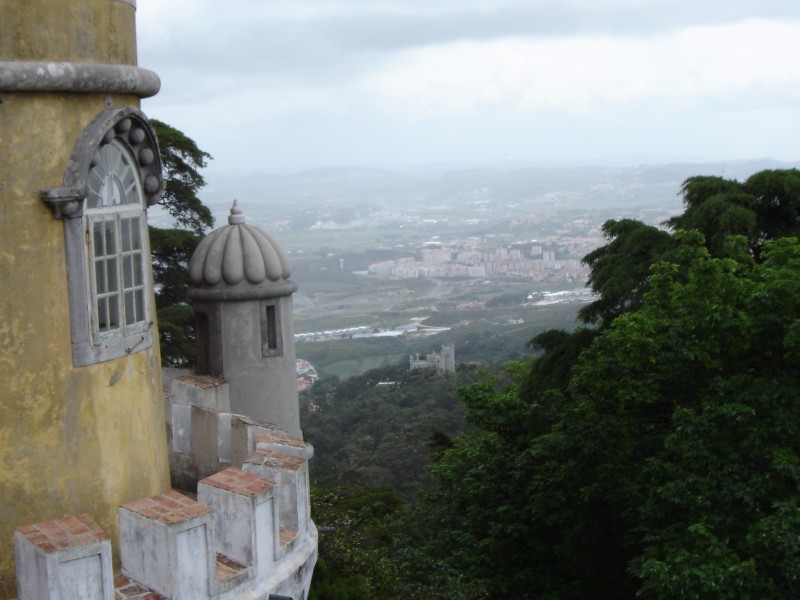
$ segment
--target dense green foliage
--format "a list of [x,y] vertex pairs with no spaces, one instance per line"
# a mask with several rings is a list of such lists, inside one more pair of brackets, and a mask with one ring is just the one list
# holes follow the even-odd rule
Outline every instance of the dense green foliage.
[[657,257],[663,256],[672,245],[673,241],[668,233],[655,227],[633,220],[626,219],[620,221],[608,220],[603,227],[603,233],[610,240],[608,244],[597,249],[586,256],[583,261],[591,267],[589,282],[599,298],[582,309],[579,314],[584,321],[590,323],[612,321],[616,316],[639,307],[647,289],[646,283],[651,265]]
[[163,171],[164,186],[159,203],[173,219],[177,228],[200,234],[213,225],[213,217],[209,208],[199,199],[198,194],[206,183],[204,178],[200,172],[212,158],[210,154],[200,149],[194,141],[182,132],[160,121],[152,119],[151,123],[157,135]]
[[[429,438],[432,482],[411,505],[397,505],[354,529],[367,537],[339,538],[341,556],[373,551],[380,578],[367,567],[363,581],[352,580],[355,598],[421,597],[547,599],[796,598],[800,593],[800,247],[796,238],[800,201],[800,171],[759,172],[743,183],[704,177],[688,179],[683,188],[686,212],[670,221],[671,234],[630,220],[607,223],[608,245],[587,256],[598,301],[581,316],[595,328],[538,334],[532,343],[544,353],[532,360],[508,364],[504,372],[460,388],[468,429],[456,438],[439,432]],[[322,579],[334,583],[338,567],[327,560],[322,542]],[[355,412],[358,430],[369,431],[367,405]],[[325,510],[341,507],[343,519],[352,511],[329,494]],[[343,400],[358,391],[336,385]],[[405,597],[379,586],[381,576]],[[381,464],[391,471],[393,455],[382,455]],[[342,565],[346,578],[359,573]],[[329,434],[334,439],[337,425],[331,420]],[[443,573],[437,581],[424,573]]]
[[[800,500],[800,354],[800,248],[795,238],[777,239],[795,232],[792,213],[800,198],[800,171],[757,173],[744,184],[694,177],[683,186],[687,209],[672,225],[701,224],[694,217],[725,203],[741,208],[748,193],[751,219],[708,219],[703,230],[668,234],[634,222],[611,222],[605,227],[611,243],[587,257],[599,301],[583,315],[600,329],[539,335],[534,342],[546,351],[527,371],[504,385],[479,384],[461,391],[468,418],[478,429],[457,439],[432,469],[437,483],[417,514],[439,533],[424,545],[424,551],[495,591],[497,598],[792,598],[798,595]],[[777,211],[786,222],[769,217]],[[712,230],[715,222],[725,235]]]
[[326,490],[315,490],[312,495],[315,522],[324,529],[320,533],[319,556],[308,600],[359,600],[363,599],[402,600],[416,599],[435,600],[487,600],[490,596],[479,584],[465,577],[439,560],[415,549],[431,536],[431,532],[422,528],[407,504],[388,485],[371,488],[358,488]]
[[485,374],[475,368],[460,366],[456,374],[438,374],[432,369],[410,371],[405,364],[373,370],[364,375],[341,382],[335,377],[323,378],[300,399],[318,404],[322,410],[315,413],[303,413],[304,438],[315,446],[315,457],[311,464],[311,479],[315,486],[312,496],[313,518],[318,526],[335,530],[321,534],[319,556],[310,598],[315,600],[424,598],[444,600],[477,600],[485,598],[478,586],[436,559],[417,549],[430,536],[409,506],[430,483],[425,470],[434,458],[453,445],[451,439],[465,430],[464,407],[457,399],[458,386],[478,382]]
[[158,138],[162,164],[164,187],[158,204],[165,209],[175,222],[172,228],[149,227],[161,356],[163,366],[188,367],[194,364],[196,351],[194,339],[194,314],[185,297],[189,284],[188,275],[188,263],[205,230],[213,226],[213,217],[209,208],[204,205],[197,195],[206,182],[198,170],[205,167],[211,156],[198,148],[195,142],[176,129],[154,118],[151,122]]
[[340,382],[335,378],[324,378],[303,395],[303,399],[312,401],[320,407],[319,412],[304,413],[302,425],[305,439],[315,447],[315,458],[311,465],[311,476],[316,485],[327,487],[350,486],[389,486],[406,499],[412,499],[424,488],[425,468],[430,462],[427,446],[433,435],[440,433],[452,436],[464,431],[464,407],[457,401],[458,386],[476,382],[482,375],[474,368],[459,368],[458,373],[437,374],[435,369],[409,370],[407,364],[373,370],[364,375]]

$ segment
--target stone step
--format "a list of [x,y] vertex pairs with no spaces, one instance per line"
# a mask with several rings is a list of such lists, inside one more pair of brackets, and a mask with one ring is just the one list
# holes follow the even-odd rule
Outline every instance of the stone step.
[[138,582],[126,576],[120,576],[115,579],[114,584],[115,588],[114,593],[115,600],[169,600],[169,599]]

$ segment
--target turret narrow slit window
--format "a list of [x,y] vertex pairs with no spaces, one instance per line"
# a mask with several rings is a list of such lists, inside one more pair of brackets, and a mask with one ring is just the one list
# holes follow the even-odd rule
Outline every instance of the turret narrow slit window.
[[277,303],[268,302],[262,303],[261,322],[261,330],[262,356],[282,356],[282,351],[281,347],[282,339],[279,323],[280,323],[278,307]]

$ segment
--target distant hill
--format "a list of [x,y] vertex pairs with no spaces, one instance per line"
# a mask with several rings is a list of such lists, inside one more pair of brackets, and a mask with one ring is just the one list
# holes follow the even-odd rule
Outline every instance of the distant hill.
[[414,207],[434,203],[442,203],[457,208],[460,202],[484,199],[496,202],[518,202],[540,195],[555,192],[569,193],[583,190],[608,188],[609,193],[601,195],[603,203],[635,203],[639,206],[675,203],[679,184],[688,177],[700,174],[742,179],[757,171],[770,168],[789,168],[797,165],[765,158],[756,160],[694,163],[648,164],[636,166],[518,167],[454,168],[403,170],[375,169],[352,166],[329,166],[288,173],[261,172],[238,176],[210,175],[202,197],[219,219],[226,216],[233,198],[239,198],[247,214],[257,218],[284,218],[301,210],[328,207],[397,207],[399,202]]

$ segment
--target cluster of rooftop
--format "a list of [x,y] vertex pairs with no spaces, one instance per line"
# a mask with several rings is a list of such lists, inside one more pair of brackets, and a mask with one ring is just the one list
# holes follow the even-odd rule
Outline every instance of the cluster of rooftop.
[[[556,250],[551,243],[549,249],[542,243],[530,242],[489,250],[484,250],[460,243],[445,247],[440,244],[422,249],[417,257],[408,257],[369,264],[368,271],[373,276],[399,279],[452,277],[465,278],[481,278],[494,275],[510,275],[528,278],[537,281],[562,282],[585,282],[589,273],[588,268],[577,259],[566,255],[562,249]],[[589,240],[582,240],[581,244],[571,244],[581,248],[593,247]]]

